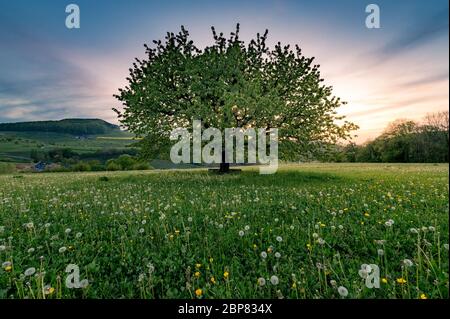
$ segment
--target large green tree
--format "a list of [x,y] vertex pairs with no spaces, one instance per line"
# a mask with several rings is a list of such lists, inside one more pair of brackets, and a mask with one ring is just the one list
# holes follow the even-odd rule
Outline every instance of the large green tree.
[[[164,41],[153,41],[154,47],[145,46],[147,58],[143,60],[137,59],[130,70],[127,86],[114,96],[123,103],[123,112],[115,109],[123,126],[143,138],[142,144],[145,155],[151,156],[167,152],[171,130],[177,127],[192,129],[192,119],[201,120],[204,128],[215,127],[220,129],[236,127],[252,128],[278,128],[279,140],[279,155],[281,159],[297,160],[323,150],[325,146],[350,137],[350,132],[357,127],[336,114],[336,109],[345,103],[332,94],[332,87],[324,85],[319,70],[319,65],[312,64],[314,59],[305,57],[297,45],[293,51],[289,45],[283,46],[279,42],[270,50],[266,45],[268,30],[263,35],[259,34],[246,45],[239,39],[239,23],[227,39],[212,26],[213,44],[201,50],[195,46],[186,29],[182,26],[179,34],[167,33]],[[220,165],[228,167],[225,162]]]

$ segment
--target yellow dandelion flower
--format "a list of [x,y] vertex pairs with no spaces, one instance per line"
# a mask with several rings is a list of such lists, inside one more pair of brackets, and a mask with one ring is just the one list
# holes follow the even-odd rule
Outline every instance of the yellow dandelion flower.
[[6,272],[10,272],[12,270],[12,266],[7,266],[4,268]]
[[366,217],[370,217],[370,214],[366,212],[364,215]]
[[293,288],[291,289],[296,289],[297,285],[296,286],[296,282],[293,282],[291,287]]
[[225,271],[223,275],[225,279],[228,279],[229,275],[229,272],[227,271]]
[[428,298],[423,292],[420,296],[420,299],[428,299]]
[[216,284],[216,281],[214,277],[211,277],[210,279],[211,283]]
[[403,278],[401,277],[396,279],[397,283],[402,284],[404,284],[408,282]]
[[198,270],[197,272],[195,272],[194,276],[197,278],[199,278],[201,274]]
[[322,223],[320,223],[320,227],[326,227],[326,224]]
[[198,269],[199,268],[201,268],[201,264],[199,263],[198,263],[194,266]]
[[382,278],[381,281],[382,283],[387,284],[388,282],[387,278]]
[[195,290],[195,293],[197,297],[201,297],[203,293],[202,289],[199,288]]

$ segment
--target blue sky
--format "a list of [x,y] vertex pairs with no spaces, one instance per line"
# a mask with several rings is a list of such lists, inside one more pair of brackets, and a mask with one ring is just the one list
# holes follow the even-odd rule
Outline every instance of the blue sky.
[[[238,21],[241,25],[242,38],[247,40],[268,28],[270,45],[278,41],[300,45],[307,56],[315,56],[327,84],[334,86],[335,94],[349,103],[338,111],[360,125],[357,141],[361,142],[380,133],[389,122],[397,118],[419,119],[427,113],[447,109],[449,100],[448,4],[447,0],[420,1],[410,0],[382,1],[332,0],[306,1],[171,1],[65,0],[13,1],[0,0],[0,122],[54,119],[73,117],[91,118],[98,117],[116,123],[117,119],[110,108],[120,106],[112,96],[123,85],[134,57],[143,57],[143,43],[151,44],[152,40],[162,38],[167,31],[177,31],[184,24],[199,47],[211,43],[210,26],[214,25],[218,31],[231,32]],[[81,29],[70,29],[65,28],[65,7],[72,2],[79,5],[81,13]],[[367,29],[365,25],[365,7],[372,2],[378,4],[381,12],[381,29]]]

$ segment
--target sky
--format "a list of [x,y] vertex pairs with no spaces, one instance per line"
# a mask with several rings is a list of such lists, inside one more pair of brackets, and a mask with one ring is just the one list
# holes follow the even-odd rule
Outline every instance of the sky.
[[[69,0],[14,0],[0,0],[0,122],[9,122],[71,118],[100,118],[117,124],[118,120],[112,109],[121,105],[113,96],[124,85],[134,58],[145,58],[144,43],[151,44],[153,40],[162,39],[167,31],[178,32],[182,24],[188,29],[196,46],[203,47],[212,43],[211,26],[227,34],[234,31],[236,23],[240,23],[241,39],[248,40],[269,29],[268,45],[272,47],[277,42],[300,46],[305,56],[314,56],[326,84],[332,86],[334,94],[348,103],[336,111],[361,127],[354,141],[360,144],[379,135],[389,122],[399,119],[419,120],[428,113],[447,110],[449,106],[449,47],[448,0],[423,1],[419,0],[339,0],[294,1],[282,0],[243,1],[217,1]],[[68,29],[65,24],[67,14],[64,9],[72,2],[80,7],[80,29]],[[365,23],[367,15],[365,8],[372,3],[379,5],[381,28],[368,30]]]

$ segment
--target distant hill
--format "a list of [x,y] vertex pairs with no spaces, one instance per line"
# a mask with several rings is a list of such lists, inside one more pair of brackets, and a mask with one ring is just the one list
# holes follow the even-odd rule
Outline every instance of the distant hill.
[[50,121],[38,121],[28,122],[6,123],[0,123],[0,131],[32,132],[49,132],[62,133],[76,135],[88,135],[107,134],[120,131],[119,126],[112,124],[100,119],[62,119],[64,120]]

